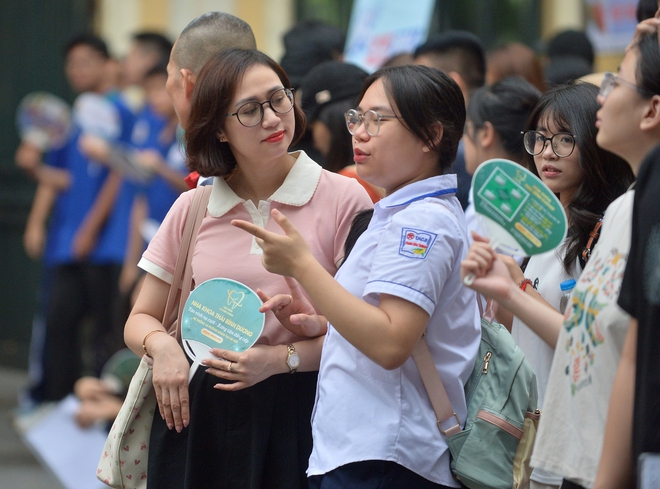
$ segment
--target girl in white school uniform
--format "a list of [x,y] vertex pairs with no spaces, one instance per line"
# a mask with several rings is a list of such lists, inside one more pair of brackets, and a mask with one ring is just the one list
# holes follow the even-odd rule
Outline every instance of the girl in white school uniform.
[[[450,399],[460,420],[464,422],[466,411],[464,385],[473,367],[481,335],[475,295],[460,284],[459,265],[468,248],[464,217],[456,194],[456,176],[449,173],[465,123],[465,105],[459,86],[440,71],[422,66],[405,66],[380,70],[367,79],[357,108],[346,113],[347,126],[353,137],[354,156],[359,177],[386,190],[386,196],[375,205],[373,218],[334,278],[319,266],[301,235],[281,212],[271,213],[286,235],[272,233],[240,220],[232,223],[253,234],[264,251],[263,262],[268,271],[296,278],[328,322],[323,350],[312,427],[314,445],[308,471],[312,488],[429,488],[460,487],[450,472],[450,456],[411,353],[424,333]],[[277,308],[275,297],[267,307]],[[300,317],[294,315],[291,321],[300,324]]]

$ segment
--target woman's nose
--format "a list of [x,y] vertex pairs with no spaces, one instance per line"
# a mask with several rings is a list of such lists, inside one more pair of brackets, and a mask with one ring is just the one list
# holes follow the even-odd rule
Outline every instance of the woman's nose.
[[353,136],[355,139],[360,140],[367,140],[371,137],[368,133],[366,129],[365,121],[361,121],[361,122],[354,131]]
[[546,159],[554,159],[558,158],[554,151],[552,147],[552,141],[548,139],[549,140],[546,140],[544,148],[541,154],[542,157]]
[[270,127],[279,123],[280,119],[279,115],[271,108],[269,104],[266,104],[263,108],[264,114],[261,122],[264,127]]

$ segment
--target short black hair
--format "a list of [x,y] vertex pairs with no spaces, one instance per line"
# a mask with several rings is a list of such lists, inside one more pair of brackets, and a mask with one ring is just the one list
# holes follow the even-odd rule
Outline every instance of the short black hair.
[[104,59],[109,59],[110,55],[106,43],[99,37],[90,33],[82,33],[74,36],[68,40],[64,46],[63,53],[65,58],[75,47],[82,45],[88,46],[101,55]]
[[492,126],[506,152],[520,162],[524,159],[525,152],[521,132],[525,129],[525,125],[532,109],[536,106],[542,94],[537,88],[520,76],[510,76],[502,79],[492,85],[483,87],[474,92],[467,107],[467,117],[471,122],[475,131],[489,122]]
[[658,0],[639,0],[637,7],[636,14],[638,22],[654,17],[656,12],[659,9]]
[[426,42],[417,47],[414,53],[415,58],[428,54],[442,56],[451,67],[442,71],[455,71],[460,74],[471,91],[484,85],[486,72],[486,63],[485,50],[479,37],[471,32],[456,30],[430,36]]
[[585,58],[577,55],[568,55],[566,56],[553,56],[546,65],[544,70],[547,86],[552,87],[571,83],[593,72],[593,68]]
[[318,20],[302,20],[293,26],[283,37],[285,52],[280,63],[282,67],[287,73],[294,88],[298,88],[306,75],[316,66],[326,61],[339,60],[344,50],[345,38],[344,32],[339,28]]
[[594,63],[594,50],[593,45],[587,36],[583,31],[573,30],[569,29],[558,33],[549,41],[547,49],[547,56],[551,58],[559,56],[563,57],[570,56],[577,56],[583,59],[592,67]]
[[172,42],[165,36],[156,32],[147,31],[134,34],[132,38],[134,42],[151,51],[157,52],[158,60],[157,64],[167,63],[173,46]]
[[[369,88],[376,80],[381,79],[388,99],[403,125],[415,136],[422,141],[438,155],[438,166],[441,174],[448,173],[456,157],[458,146],[463,134],[466,115],[465,101],[462,92],[456,82],[445,73],[437,69],[425,66],[405,65],[381,69],[369,76],[366,80],[362,92],[359,97],[360,102]],[[436,125],[442,126],[442,136],[440,141],[436,141],[437,136]]]

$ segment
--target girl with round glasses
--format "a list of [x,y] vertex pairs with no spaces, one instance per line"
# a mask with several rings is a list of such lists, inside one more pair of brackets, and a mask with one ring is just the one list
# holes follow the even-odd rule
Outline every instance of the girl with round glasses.
[[[633,180],[631,169],[621,158],[599,148],[596,143],[596,128],[594,123],[598,106],[596,99],[599,90],[591,84],[580,83],[554,88],[545,93],[531,112],[522,138],[526,152],[526,161],[531,170],[558,196],[567,214],[569,229],[565,241],[555,250],[532,256],[523,263],[524,272],[510,257],[502,257],[513,279],[525,293],[559,311],[563,293],[559,285],[566,280],[578,278],[589,257],[590,250],[595,243],[592,234],[608,205],[626,190]],[[496,318],[511,329],[512,336],[527,358],[536,374],[539,396],[539,407],[544,411],[551,367],[561,324],[538,327],[508,310],[502,304]],[[564,474],[538,467],[531,475],[532,487],[560,487]]]
[[[563,475],[563,488],[597,487],[626,488],[632,458],[630,454],[631,398],[635,379],[626,366],[624,375],[616,378],[622,391],[612,392],[619,360],[632,350],[633,359],[636,343],[626,338],[626,333],[637,333],[632,324],[629,331],[630,316],[618,305],[639,304],[644,301],[647,267],[641,266],[628,284],[628,270],[635,261],[635,249],[631,247],[631,233],[638,224],[632,218],[634,192],[629,190],[609,205],[604,217],[600,239],[573,290],[565,316],[527,297],[511,279],[505,266],[484,241],[475,244],[462,268],[477,275],[473,288],[494,297],[534,328],[558,329],[557,345],[550,372],[543,413],[531,464]],[[658,151],[650,152],[660,140],[660,50],[657,33],[626,52],[618,74],[622,81],[597,99],[601,106],[592,122],[597,129],[597,145],[627,160],[634,174],[640,173],[640,185],[644,169],[657,168]],[[642,399],[648,406],[649,419],[654,419],[657,390],[653,388]],[[655,356],[657,342],[646,336],[644,349]],[[613,439],[603,442],[611,392],[612,396],[608,429]],[[648,423],[638,426],[642,433],[657,434],[657,427]],[[657,190],[646,195],[656,216]],[[627,431],[628,438],[616,438]],[[641,164],[648,153],[648,163]]]
[[[459,265],[468,248],[464,216],[456,194],[456,177],[450,170],[462,135],[465,118],[465,105],[459,86],[441,71],[417,65],[382,69],[367,78],[357,108],[346,115],[348,127],[353,136],[354,158],[360,178],[385,189],[387,195],[375,205],[373,217],[334,278],[318,264],[300,232],[282,212],[272,214],[286,234],[268,232],[247,222],[233,222],[255,236],[264,250],[264,265],[269,271],[296,278],[328,321],[319,375],[318,393],[312,421],[314,446],[308,471],[311,488],[435,488],[460,487],[450,472],[450,454],[411,354],[423,333],[458,418],[464,421],[466,412],[464,385],[473,368],[480,339],[480,325],[474,293],[460,284]],[[456,424],[452,419],[443,429]]]
[[[148,275],[124,331],[127,344],[137,353],[144,349],[153,359],[154,387],[160,408],[154,417],[149,448],[148,487],[169,488],[215,488],[220,487],[263,488],[268,487],[307,488],[305,471],[312,443],[309,421],[314,400],[322,339],[307,339],[286,330],[272,312],[266,312],[265,327],[256,345],[242,353],[212,349],[214,359],[203,362],[188,385],[189,360],[177,340],[166,334],[151,334],[162,330],[161,320],[188,210],[197,189],[184,193],[175,203],[139,263]],[[302,112],[294,104],[288,79],[281,67],[259,51],[232,49],[216,55],[203,67],[195,84],[185,138],[189,169],[214,180],[209,203],[195,242],[191,266],[195,285],[217,277],[234,279],[257,291],[263,299],[290,292],[284,278],[267,273],[261,265],[262,250],[252,237],[230,225],[232,219],[246,219],[260,228],[276,230],[278,225],[269,218],[271,209],[287,213],[310,244],[311,253],[327,273],[334,274],[343,256],[343,244],[355,213],[372,206],[364,189],[355,181],[324,171],[303,152],[287,153],[288,148],[301,136],[306,124]],[[284,313],[303,299],[297,293],[280,306]]]

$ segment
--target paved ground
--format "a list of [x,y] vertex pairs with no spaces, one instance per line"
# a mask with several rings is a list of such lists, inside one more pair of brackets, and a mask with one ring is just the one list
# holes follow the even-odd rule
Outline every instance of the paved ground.
[[14,427],[12,414],[17,404],[17,395],[21,387],[26,383],[27,377],[26,373],[21,370],[0,367],[0,489],[61,489],[62,487],[58,480],[46,469],[42,467],[22,441]]

